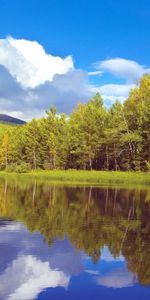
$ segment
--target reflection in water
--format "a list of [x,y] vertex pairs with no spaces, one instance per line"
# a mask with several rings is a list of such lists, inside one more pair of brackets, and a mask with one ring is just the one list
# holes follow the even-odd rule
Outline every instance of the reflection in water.
[[114,271],[113,271],[103,276],[101,276],[97,278],[97,283],[101,285],[103,285],[107,287],[120,288],[132,286],[136,281],[134,274],[130,273],[126,268],[115,269]]
[[63,287],[67,289],[71,276],[77,275],[82,271],[81,258],[81,254],[71,245],[67,239],[61,241],[56,239],[50,249],[46,243],[43,244],[43,238],[39,233],[35,233],[32,235],[25,229],[23,225],[10,221],[7,223],[4,221],[5,226],[0,231],[0,258],[6,253],[4,264],[1,266],[0,273],[1,271],[0,280],[0,294],[3,299],[7,299],[8,295],[11,295],[10,299],[20,300],[29,299],[34,299],[44,288],[53,287]]
[[[49,287],[53,287],[53,288],[58,286],[67,287],[70,278],[66,276],[62,271],[52,270],[47,262],[43,262],[30,255],[27,256],[23,256],[19,257],[15,260],[11,264],[0,277],[0,288],[1,294],[5,298],[11,295],[11,299],[17,300],[24,299],[34,299],[43,288]],[[11,281],[8,279],[12,278]]]
[[[83,295],[89,300],[93,294],[94,299],[99,299],[101,294],[107,299],[128,299],[132,289],[137,298],[149,299],[150,289],[150,190],[145,188],[128,189],[77,187],[79,188],[57,186],[28,181],[0,179],[0,255],[1,259],[0,266],[0,299],[26,300],[35,299],[83,299]],[[121,292],[124,287],[128,292]]]

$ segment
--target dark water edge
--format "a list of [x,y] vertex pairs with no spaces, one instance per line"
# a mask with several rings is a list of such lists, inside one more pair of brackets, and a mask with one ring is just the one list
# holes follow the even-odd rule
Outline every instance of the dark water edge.
[[24,300],[37,299],[91,299],[95,300],[104,299],[150,299],[150,188],[146,187],[100,187],[81,186],[75,187],[58,185],[31,180],[0,178],[0,299]]

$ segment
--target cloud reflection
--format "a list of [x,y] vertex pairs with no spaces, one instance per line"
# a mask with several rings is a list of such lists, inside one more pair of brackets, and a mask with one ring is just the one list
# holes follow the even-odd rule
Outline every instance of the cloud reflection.
[[26,300],[35,299],[44,289],[49,288],[62,287],[66,289],[68,286],[71,276],[79,274],[82,270],[81,259],[81,253],[74,248],[67,239],[67,238],[61,241],[56,239],[50,247],[44,242],[42,235],[37,232],[32,234],[22,225],[18,223],[10,221],[0,220],[1,225],[0,228],[0,254],[1,258],[0,271],[0,299],[21,300]]
[[125,268],[119,268],[121,269],[116,269],[113,271],[104,275],[105,276],[100,276],[96,278],[96,281],[98,285],[100,285],[104,286],[108,288],[121,288],[133,286],[137,281],[137,280],[136,276],[132,273],[131,273]]
[[43,262],[34,257],[30,255],[26,255],[28,256],[23,256],[19,257],[15,260],[12,263],[4,272],[0,277],[0,292],[2,299],[19,300],[26,300],[35,299],[36,297],[43,289],[48,288],[62,287],[67,288],[68,284],[69,284],[70,276],[65,274],[63,271],[56,270],[52,270],[48,262]]

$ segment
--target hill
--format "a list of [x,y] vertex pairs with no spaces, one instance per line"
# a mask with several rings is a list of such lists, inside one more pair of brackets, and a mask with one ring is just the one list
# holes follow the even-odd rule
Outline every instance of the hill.
[[18,126],[16,124],[12,124],[3,122],[1,123],[0,121],[0,139],[1,139],[4,133],[9,130],[9,131],[15,127],[13,126]]
[[26,123],[26,122],[17,118],[12,117],[4,114],[0,114],[0,123],[5,123],[9,124],[22,125]]
[[20,126],[25,124],[25,122],[19,119],[15,118],[12,117],[7,115],[1,114],[0,115],[0,139],[1,139],[4,133],[9,130],[9,131],[13,130],[15,126]]

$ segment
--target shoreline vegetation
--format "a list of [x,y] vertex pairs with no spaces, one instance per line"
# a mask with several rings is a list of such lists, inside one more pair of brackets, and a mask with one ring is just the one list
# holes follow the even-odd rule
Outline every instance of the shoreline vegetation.
[[[0,170],[9,172],[24,173],[29,173],[33,171],[44,170],[43,177],[50,173],[49,178],[61,180],[64,178],[70,181],[70,177],[63,174],[55,176],[52,174],[57,174],[57,170],[85,170],[110,171],[110,173],[103,174],[114,174],[112,171],[141,172],[150,172],[150,74],[144,76],[137,87],[131,90],[128,99],[122,103],[117,101],[109,108],[104,106],[103,100],[100,94],[98,93],[86,103],[79,103],[69,116],[63,113],[59,114],[55,107],[51,107],[41,119],[34,119],[24,125],[18,126],[5,126],[0,125]],[[96,182],[116,180],[118,182],[126,181],[127,182],[136,180],[144,182],[147,175],[130,175],[122,173],[117,173],[117,175],[104,175],[104,178],[95,174],[102,174],[104,173],[91,173],[86,177],[86,171],[83,177],[75,178],[73,174],[71,181],[77,180],[91,182]]]
[[2,171],[0,173],[0,178],[6,177],[11,178],[17,178],[32,179],[34,180],[47,182],[68,184],[87,185],[95,185],[99,186],[110,185],[108,186],[115,185],[135,185],[137,184],[149,186],[150,184],[150,172],[136,172],[108,171],[95,171],[73,170],[56,170],[46,171],[36,170],[38,171],[33,171],[26,173],[19,173],[19,174],[14,172],[8,173],[10,172]]

